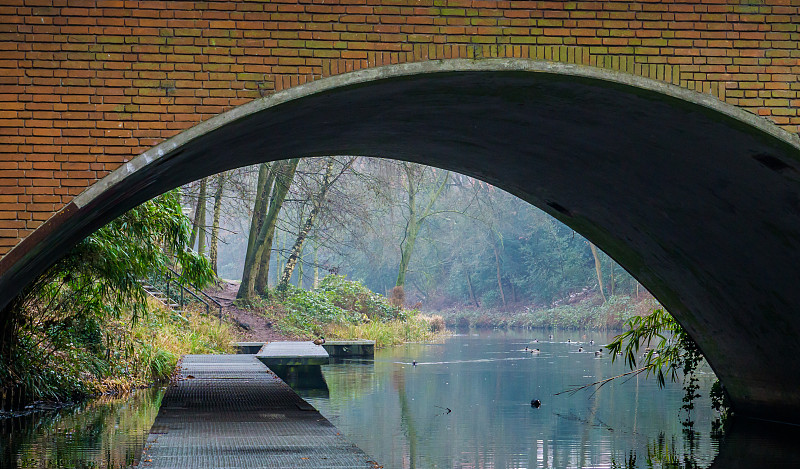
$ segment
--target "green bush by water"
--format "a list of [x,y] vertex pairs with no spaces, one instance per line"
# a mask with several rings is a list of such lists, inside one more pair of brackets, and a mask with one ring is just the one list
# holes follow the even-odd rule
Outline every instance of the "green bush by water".
[[304,338],[323,336],[330,338],[375,340],[378,346],[391,345],[404,342],[428,340],[434,337],[434,330],[442,328],[415,310],[405,310],[392,304],[383,296],[373,292],[359,282],[347,280],[344,276],[331,275],[324,278],[316,289],[310,291],[290,286],[282,296],[276,299],[268,307],[277,318],[277,327],[285,333]]
[[17,361],[14,371],[23,378],[20,383],[31,393],[31,400],[74,400],[93,395],[123,392],[169,379],[181,355],[192,353],[230,353],[233,335],[227,324],[220,324],[216,318],[197,313],[189,313],[187,318],[176,320],[172,312],[160,309],[152,301],[147,311],[138,313],[138,321],[132,321],[131,313],[123,313],[120,318],[107,321],[100,326],[101,341],[97,343],[81,334],[63,333],[57,336],[59,344],[50,343],[48,335],[26,335],[16,351],[22,359]]
[[[181,351],[186,348],[186,329],[192,326],[185,321],[178,326],[167,314],[152,313],[140,280],[169,266],[178,268],[186,281],[202,286],[208,283],[214,275],[208,260],[188,250],[190,226],[189,219],[182,213],[179,191],[171,191],[138,206],[88,236],[25,289],[8,307],[3,328],[7,332],[0,337],[0,389],[23,391],[29,400],[60,400],[93,394],[127,389],[169,376]],[[167,345],[180,342],[180,346]]]

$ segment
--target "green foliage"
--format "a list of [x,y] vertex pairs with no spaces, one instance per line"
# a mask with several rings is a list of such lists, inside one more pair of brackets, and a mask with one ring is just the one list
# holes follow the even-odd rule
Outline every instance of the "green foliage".
[[709,393],[713,410],[717,412],[717,416],[712,422],[712,435],[720,436],[728,427],[732,413],[732,403],[721,382],[717,379],[713,384]]
[[386,298],[367,289],[362,283],[348,280],[343,276],[329,275],[323,279],[315,290],[309,291],[288,285],[283,297],[279,299],[279,306],[284,312],[278,320],[278,327],[288,333],[303,337],[312,337],[323,335],[334,326],[344,326],[339,332],[348,331],[347,327],[366,324],[388,324],[394,321],[400,324],[409,319],[412,314],[391,304]]
[[403,319],[407,316],[403,309],[393,305],[382,296],[370,290],[360,282],[347,280],[345,276],[337,275],[328,275],[321,281],[319,287],[314,291],[325,294],[337,307],[361,314],[372,320],[386,321],[396,319]]
[[349,339],[357,339],[374,340],[377,347],[396,345],[409,342],[429,342],[435,340],[444,331],[435,331],[431,320],[423,315],[420,315],[401,320],[378,321],[354,324],[332,324],[327,329],[328,336]]
[[[190,225],[188,219],[182,214],[178,191],[172,191],[142,204],[119,217],[85,239],[58,261],[20,295],[12,305],[11,340],[2,344],[4,352],[0,360],[0,387],[22,386],[35,398],[57,399],[98,391],[92,384],[127,371],[118,366],[120,354],[130,357],[137,341],[128,341],[113,324],[121,318],[135,323],[147,314],[146,295],[139,281],[153,271],[176,265],[186,280],[204,286],[214,278],[210,264],[206,259],[187,250]],[[177,360],[163,352],[152,350],[152,378],[163,377],[166,365]]]
[[677,322],[664,310],[659,308],[653,310],[651,314],[644,316],[631,318],[627,324],[629,329],[615,338],[607,347],[612,356],[612,360],[616,360],[618,352],[621,352],[626,364],[632,369],[637,369],[637,356],[642,345],[646,345],[642,360],[642,367],[645,371],[647,376],[654,374],[660,387],[664,387],[667,374],[674,383],[678,377],[678,372],[684,365],[685,361],[693,362],[699,351],[693,340]]
[[177,362],[178,357],[166,350],[162,349],[158,349],[153,356],[149,363],[151,376],[155,379],[162,381],[168,379],[172,373]]
[[[696,372],[704,358],[697,344],[674,318],[662,308],[653,310],[649,315],[632,317],[627,324],[629,329],[606,346],[614,361],[620,353],[631,370],[639,369],[647,375],[655,375],[659,386],[664,387],[667,375],[674,382],[678,380],[680,370],[683,377],[684,396],[682,410],[686,411],[686,418],[682,423],[690,430],[693,426],[692,414],[695,399],[701,396],[699,392],[700,388]],[[719,406],[714,409],[727,414],[728,408],[722,408],[723,397],[718,397]],[[646,346],[639,365],[636,360],[642,345]],[[720,389],[715,394],[724,396],[724,391]]]
[[289,285],[281,302],[286,311],[286,313],[278,324],[280,328],[295,335],[308,336],[318,336],[323,334],[324,326],[330,323],[343,322],[356,322],[360,319],[355,312],[345,310],[335,305],[331,300],[330,295],[325,292],[308,291]]

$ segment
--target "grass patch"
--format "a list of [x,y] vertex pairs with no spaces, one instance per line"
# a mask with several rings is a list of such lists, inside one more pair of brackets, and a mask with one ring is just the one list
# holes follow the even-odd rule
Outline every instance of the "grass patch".
[[446,333],[443,328],[439,328],[435,319],[425,315],[419,314],[403,320],[392,320],[384,322],[379,321],[353,324],[331,324],[327,330],[328,337],[346,340],[363,339],[375,341],[377,347],[396,345],[408,342],[431,342],[439,339]]
[[25,335],[17,354],[24,359],[17,363],[21,378],[20,383],[28,392],[31,400],[46,400],[53,401],[78,400],[93,395],[122,393],[169,379],[182,354],[227,353],[232,351],[231,343],[233,335],[227,324],[220,324],[217,318],[191,311],[182,316],[162,309],[155,301],[147,301],[148,312],[134,320],[132,313],[122,313],[118,318],[64,332],[56,336],[42,332]]

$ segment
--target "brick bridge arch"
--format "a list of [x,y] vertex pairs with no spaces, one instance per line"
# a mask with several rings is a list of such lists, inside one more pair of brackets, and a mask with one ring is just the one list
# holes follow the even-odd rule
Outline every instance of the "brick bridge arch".
[[[232,141],[251,154],[233,161],[233,165],[283,157],[342,152],[409,159],[453,169],[486,179],[536,204],[595,241],[652,290],[696,338],[744,414],[800,422],[800,363],[785,356],[800,330],[796,313],[800,230],[797,176],[800,172],[797,137],[800,7],[778,0],[755,6],[732,2],[502,2],[458,1],[305,3],[301,2],[145,2],[57,0],[0,7],[0,69],[0,245],[0,296],[3,304],[56,254],[121,209],[176,184],[228,167],[222,163],[186,165],[186,158],[209,158],[209,148],[224,152]],[[282,139],[265,142],[251,125],[280,127]],[[406,127],[421,112],[441,118]],[[175,173],[149,170],[168,160]],[[297,147],[313,133],[321,145]],[[339,111],[316,117],[311,110],[326,107]],[[258,106],[284,111],[282,120]],[[430,103],[441,103],[441,113],[431,112]],[[744,331],[758,317],[758,331]],[[147,167],[125,179],[126,170]],[[342,106],[343,97],[362,106]],[[376,66],[405,63],[387,71]],[[484,133],[464,130],[485,125]],[[240,139],[261,143],[248,148]],[[268,153],[257,151],[279,141]],[[577,196],[577,187],[594,197]],[[394,121],[394,129],[376,124]]]

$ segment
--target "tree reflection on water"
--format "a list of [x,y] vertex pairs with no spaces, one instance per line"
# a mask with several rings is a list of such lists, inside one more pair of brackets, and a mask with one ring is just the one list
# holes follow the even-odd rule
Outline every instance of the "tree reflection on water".
[[152,424],[157,414],[164,391],[162,387],[137,391],[124,397],[103,396],[75,406],[53,411],[36,412],[24,416],[0,420],[0,468],[36,468],[49,469],[92,468],[119,469],[137,465]]

